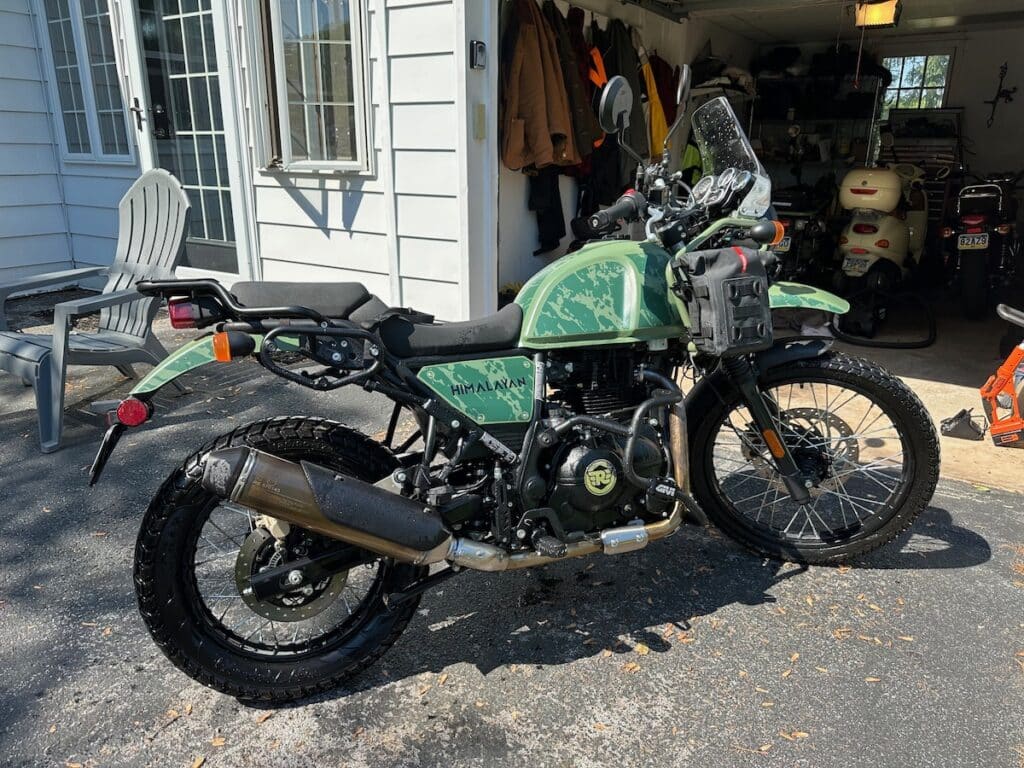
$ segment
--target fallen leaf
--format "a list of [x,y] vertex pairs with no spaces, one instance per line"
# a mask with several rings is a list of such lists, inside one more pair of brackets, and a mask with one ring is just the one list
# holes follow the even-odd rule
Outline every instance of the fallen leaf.
[[112,627],[109,626],[104,628],[101,634],[102,636],[107,637],[111,636],[112,634]]
[[442,686],[445,684],[449,677],[448,673],[442,673],[437,680],[437,685]]
[[662,634],[663,639],[669,639],[675,632],[674,626],[669,625]]
[[768,689],[762,688],[764,687],[755,687],[755,691],[762,693],[769,693]]
[[774,707],[774,702],[770,701],[765,701],[761,703],[761,706],[765,708],[769,708]]
[[255,722],[258,724],[264,723],[274,715],[274,711],[270,710],[262,713],[255,718]]
[[594,723],[593,728],[598,731],[602,731],[606,730],[607,726],[603,723],[599,722],[595,722],[597,723]]
[[795,739],[801,739],[808,738],[810,734],[807,732],[799,731],[795,731],[791,734]]
[[85,627],[94,628],[99,626],[98,623],[94,622],[81,622],[81,626]]
[[480,700],[475,701],[475,706],[479,708],[483,708],[487,706],[485,701]]
[[108,535],[108,531],[96,531],[92,533],[91,534],[92,537],[104,537]]
[[51,734],[56,732],[57,728],[56,724],[52,724],[49,729],[49,733],[51,733]]
[[82,763],[76,762],[66,762],[65,764],[66,768],[83,768],[83,767]]
[[864,682],[871,683],[876,683],[881,682],[881,679],[877,677],[866,677]]
[[191,768],[201,768],[205,763],[206,759],[203,755],[195,758],[191,765]]
[[818,666],[816,666],[815,669],[820,672],[823,673],[827,673],[828,669],[824,667]]
[[425,684],[418,689],[417,694],[418,697],[421,697],[427,693],[433,686],[429,684]]
[[634,673],[640,671],[640,665],[635,662],[628,662],[623,666],[623,670],[630,673]]
[[790,659],[791,662],[795,662],[799,659],[800,655],[799,653],[795,653],[791,654]]
[[226,738],[219,736],[213,738],[211,742],[212,746],[217,747],[221,747],[225,746],[226,742]]
[[787,678],[791,675],[793,671],[792,669],[787,669],[789,670],[784,671],[781,676],[783,679]]
[[808,606],[812,606],[813,608],[814,602],[814,598],[812,595],[808,595],[805,599],[805,603],[806,602]]
[[168,717],[168,722],[172,722],[179,718],[181,714],[177,710],[173,709],[169,709],[166,713],[167,719]]
[[641,643],[637,643],[634,649],[637,654],[642,655],[647,655],[650,651],[649,647],[645,644]]
[[914,641],[914,637],[909,635],[902,635],[897,638],[903,641],[909,642],[913,642]]
[[191,703],[187,703],[183,709],[183,711],[185,715],[189,715],[192,713],[193,709],[193,705]]
[[362,734],[365,730],[366,729],[362,726],[358,726],[353,733],[353,736],[358,736]]
[[601,653],[601,657],[604,658],[612,657],[613,653],[612,651],[608,649],[604,649]]
[[846,639],[852,636],[853,630],[849,628],[838,628],[834,630],[833,629],[832,634],[835,639],[840,640]]
[[883,609],[876,604],[871,603],[867,606],[871,609],[877,612],[881,612],[882,610]]
[[842,575],[847,573],[851,570],[851,566],[847,565],[841,565],[836,568],[838,573]]
[[680,632],[677,636],[678,641],[684,644],[689,644],[695,642],[695,638],[691,637],[688,633],[684,632]]

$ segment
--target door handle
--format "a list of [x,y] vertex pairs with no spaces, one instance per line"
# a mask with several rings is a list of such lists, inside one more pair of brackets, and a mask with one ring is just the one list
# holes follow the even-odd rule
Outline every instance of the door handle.
[[140,133],[143,129],[143,116],[144,111],[141,106],[139,100],[136,96],[133,100],[133,105],[129,110],[134,113],[136,121],[137,129]]

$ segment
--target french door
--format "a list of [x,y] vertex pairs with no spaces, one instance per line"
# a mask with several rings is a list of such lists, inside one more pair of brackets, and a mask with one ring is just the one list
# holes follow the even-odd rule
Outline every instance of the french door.
[[252,276],[246,219],[248,208],[243,186],[240,137],[231,41],[227,33],[226,4],[220,0],[116,0],[124,34],[130,94],[129,103],[138,137],[143,169],[162,167],[176,176],[185,188],[193,208],[184,261],[177,272],[184,277],[211,276],[228,282]]

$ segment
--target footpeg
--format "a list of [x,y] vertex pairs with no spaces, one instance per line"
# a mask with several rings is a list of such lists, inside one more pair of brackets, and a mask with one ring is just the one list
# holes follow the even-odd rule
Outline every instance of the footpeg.
[[538,532],[532,538],[531,542],[538,554],[544,557],[557,558],[562,558],[568,553],[568,545],[553,536]]

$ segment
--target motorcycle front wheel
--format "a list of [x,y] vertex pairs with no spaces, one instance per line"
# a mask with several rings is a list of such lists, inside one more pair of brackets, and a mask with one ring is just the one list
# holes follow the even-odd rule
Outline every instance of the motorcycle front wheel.
[[691,466],[695,497],[712,523],[736,541],[764,556],[811,564],[841,563],[885,545],[907,529],[931,501],[939,476],[939,443],[934,426],[922,402],[903,382],[875,364],[837,353],[829,353],[762,373],[758,382],[777,415],[777,426],[798,466],[812,483],[810,504],[798,505],[788,495],[762,437],[739,393],[719,374],[686,409],[691,413]]
[[306,460],[375,483],[396,467],[391,454],[369,438],[337,423],[315,418],[280,418],[257,422],[220,437],[190,456],[164,483],[144,516],[136,547],[134,580],[140,611],[151,636],[168,658],[194,680],[240,699],[282,703],[334,688],[375,661],[395,642],[414,614],[419,600],[413,598],[390,610],[385,600],[425,575],[426,570],[380,558],[262,601],[245,592],[250,575],[338,547],[338,543],[293,525],[285,536],[275,535],[258,513],[216,497],[201,486],[206,454],[215,449],[244,445],[293,461]]

